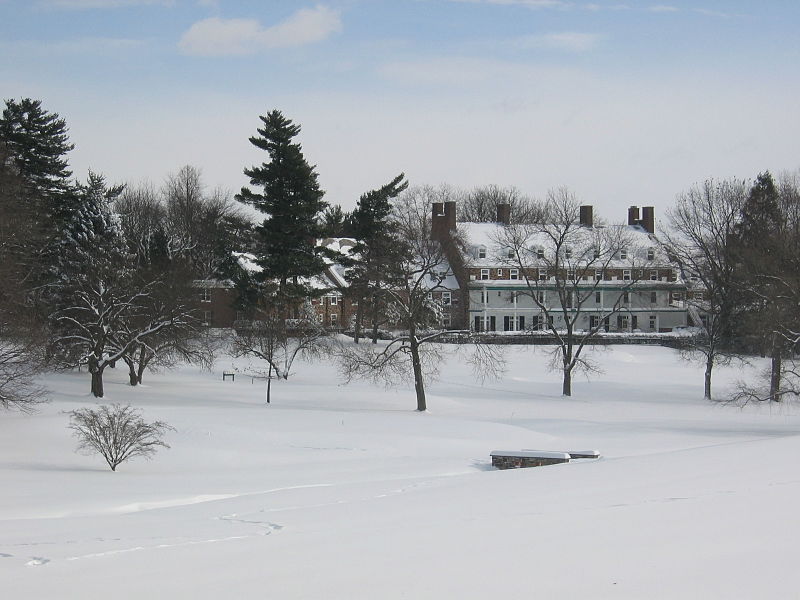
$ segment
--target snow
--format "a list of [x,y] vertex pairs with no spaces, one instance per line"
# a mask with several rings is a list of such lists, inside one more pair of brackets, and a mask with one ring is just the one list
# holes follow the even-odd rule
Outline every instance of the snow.
[[[441,380],[428,386],[429,413],[416,413],[412,387],[389,390],[359,382],[342,387],[332,365],[299,364],[289,382],[273,381],[273,405],[263,405],[264,382],[245,377],[221,381],[232,359],[221,359],[211,374],[192,367],[148,376],[142,388],[129,388],[124,370],[107,370],[107,402],[131,402],[149,419],[165,420],[177,429],[166,438],[173,448],[159,452],[152,461],[131,461],[112,473],[99,457],[74,454],[66,411],[93,404],[86,372],[48,375],[54,401],[33,416],[10,412],[0,413],[0,580],[4,598],[324,598],[328,599],[389,598],[730,598],[791,597],[800,583],[794,557],[800,527],[796,514],[800,499],[798,411],[792,406],[736,408],[702,401],[702,368],[680,361],[673,350],[646,346],[618,346],[597,353],[605,372],[591,381],[575,380],[573,398],[560,397],[560,377],[544,368],[547,358],[542,347],[509,347],[509,369],[503,380],[480,385],[471,380],[461,346],[441,366]],[[489,455],[493,448],[540,448],[556,452],[582,447],[599,449],[602,459],[526,469],[494,470]],[[717,391],[759,370],[762,364],[719,370],[714,381]]]

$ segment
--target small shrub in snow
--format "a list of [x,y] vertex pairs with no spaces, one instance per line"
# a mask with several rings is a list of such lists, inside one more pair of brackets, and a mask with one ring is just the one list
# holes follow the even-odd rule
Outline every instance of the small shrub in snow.
[[170,448],[162,439],[166,432],[175,429],[160,420],[148,423],[142,419],[140,412],[129,405],[102,405],[95,409],[87,408],[71,411],[71,421],[69,427],[79,440],[78,451],[101,454],[113,472],[119,464],[137,456],[141,456],[149,459],[160,447]]

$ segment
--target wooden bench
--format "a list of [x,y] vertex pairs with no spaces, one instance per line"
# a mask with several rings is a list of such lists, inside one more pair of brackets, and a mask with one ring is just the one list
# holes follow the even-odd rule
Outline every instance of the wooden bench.
[[562,452],[532,451],[519,450],[517,451],[491,451],[492,466],[501,469],[524,468],[544,466],[548,465],[566,463],[570,462],[570,454]]
[[595,450],[585,451],[556,452],[525,449],[514,451],[491,451],[492,465],[499,469],[524,468],[534,467],[566,463],[576,459],[596,459],[600,457],[600,453]]

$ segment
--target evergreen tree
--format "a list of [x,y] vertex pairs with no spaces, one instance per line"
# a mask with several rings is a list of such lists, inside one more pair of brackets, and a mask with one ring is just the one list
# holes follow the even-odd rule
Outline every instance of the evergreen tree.
[[392,267],[400,262],[405,246],[396,238],[397,223],[390,218],[392,213],[392,200],[407,188],[408,183],[402,173],[379,189],[369,191],[361,196],[357,206],[353,213],[353,232],[357,241],[351,252],[355,262],[348,271],[347,277],[351,285],[351,291],[358,303],[358,307],[355,321],[354,338],[358,344],[364,316],[365,305],[364,300],[369,298],[373,327],[373,342],[377,341],[378,316],[382,303],[381,293],[395,269]]
[[317,246],[317,240],[323,233],[318,216],[328,205],[322,200],[324,193],[320,188],[315,168],[306,161],[299,143],[293,141],[300,131],[300,126],[295,124],[278,110],[273,110],[265,116],[260,116],[263,126],[257,130],[259,135],[249,138],[253,145],[267,152],[270,161],[244,170],[252,186],[261,188],[260,193],[244,186],[236,199],[251,205],[267,215],[262,224],[256,228],[257,240],[256,244],[257,264],[263,269],[259,275],[260,282],[276,281],[278,285],[277,301],[287,309],[312,292],[303,280],[323,272],[326,266],[323,259],[324,249]]
[[76,197],[70,179],[72,173],[68,168],[67,153],[75,147],[70,143],[66,123],[57,113],[50,113],[41,107],[41,101],[24,98],[19,101],[6,100],[0,123],[0,136],[8,147],[14,165],[33,193],[33,197],[40,203],[37,210],[40,222],[49,224],[56,229],[65,224],[76,207]]
[[110,201],[122,191],[119,187],[108,188],[102,176],[90,172],[87,184],[78,186],[80,206],[68,223],[57,245],[58,255],[53,270],[54,283],[50,286],[52,303],[55,308],[52,318],[54,329],[53,347],[60,361],[67,365],[87,365],[92,377],[91,391],[97,397],[103,397],[103,371],[110,364],[120,359],[126,350],[117,333],[125,329],[124,322],[136,308],[140,293],[131,289],[131,258],[127,251],[118,216],[111,211]]
[[758,175],[742,208],[741,218],[737,228],[733,252],[736,259],[736,281],[741,305],[746,307],[736,324],[735,334],[741,339],[757,343],[759,352],[771,358],[769,400],[778,402],[781,397],[781,383],[783,376],[783,360],[789,351],[790,346],[780,331],[781,325],[789,320],[792,307],[787,305],[782,282],[788,265],[785,254],[785,221],[781,208],[778,190],[770,173],[766,172]]

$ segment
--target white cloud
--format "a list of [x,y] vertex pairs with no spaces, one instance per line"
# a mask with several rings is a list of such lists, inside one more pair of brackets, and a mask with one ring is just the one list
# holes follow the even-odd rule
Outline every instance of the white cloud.
[[532,35],[519,38],[513,44],[518,47],[527,49],[532,48],[543,48],[573,52],[584,52],[593,48],[604,37],[598,34],[575,32],[560,32],[538,35]]
[[285,20],[273,26],[265,28],[255,19],[224,19],[213,17],[196,22],[183,35],[179,43],[179,47],[183,53],[191,55],[210,56],[229,56],[253,54],[261,50],[276,48],[294,47],[319,42],[342,29],[340,12],[321,5],[311,9],[301,9]]
[[648,8],[652,12],[678,12],[679,9],[677,7],[669,5],[655,5]]

